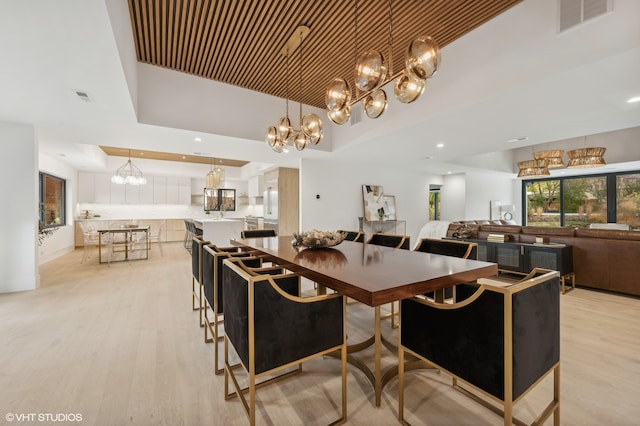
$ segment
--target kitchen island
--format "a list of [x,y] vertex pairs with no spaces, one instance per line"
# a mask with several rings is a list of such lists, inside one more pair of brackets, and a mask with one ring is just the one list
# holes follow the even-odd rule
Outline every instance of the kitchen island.
[[244,229],[244,220],[240,218],[241,219],[193,219],[193,220],[197,229],[202,229],[204,240],[219,246],[225,247],[230,245],[230,240],[235,239],[240,239],[242,230]]

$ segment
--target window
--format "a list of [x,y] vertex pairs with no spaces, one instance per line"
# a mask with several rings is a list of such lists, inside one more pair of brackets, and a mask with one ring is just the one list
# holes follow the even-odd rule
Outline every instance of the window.
[[634,174],[616,175],[616,222],[628,224],[633,227],[640,227],[640,174]]
[[205,212],[212,211],[236,211],[236,205],[235,207],[236,200],[235,189],[222,189],[204,188],[204,208]]
[[441,200],[440,193],[441,185],[429,184],[429,220],[440,220],[441,205]]
[[47,228],[62,226],[66,224],[66,205],[65,201],[66,185],[66,180],[44,173],[40,173],[40,220],[44,223],[44,227]]
[[633,172],[534,180],[527,180],[523,181],[523,220],[525,224],[533,226],[587,226],[593,223],[612,223],[627,224],[632,228],[640,228],[640,172]]
[[546,180],[526,181],[524,186],[526,197],[526,207],[527,217],[526,224],[532,226],[560,226],[560,180],[555,179],[553,180]]
[[564,226],[586,226],[592,223],[607,223],[607,180],[605,176],[592,177],[568,178],[563,181],[563,219]]

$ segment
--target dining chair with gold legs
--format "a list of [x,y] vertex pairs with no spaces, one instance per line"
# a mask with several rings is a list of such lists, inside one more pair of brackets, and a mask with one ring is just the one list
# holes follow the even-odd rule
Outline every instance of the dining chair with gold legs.
[[345,235],[345,240],[348,241],[361,242],[365,242],[365,235],[363,232],[355,231],[340,230],[336,231],[339,232]]
[[[302,371],[301,363],[339,351],[341,366],[341,403],[331,400],[331,407],[339,406],[340,417],[331,424],[345,423],[347,417],[346,382],[346,305],[344,296],[337,293],[310,297],[300,297],[300,276],[293,274],[265,275],[248,271],[240,265],[241,259],[223,261],[223,295],[225,314],[225,399],[229,400],[235,396],[239,397],[248,415],[250,425],[255,425],[257,416],[256,403],[256,388],[275,380],[279,380]],[[236,373],[243,369],[248,380],[248,387],[241,388]],[[238,364],[231,364],[231,351],[235,352],[239,360]],[[319,387],[318,395],[330,395],[330,391]],[[275,373],[282,373],[271,380],[265,377]],[[233,383],[234,391],[229,392],[229,381]],[[327,361],[334,359],[326,356]]]
[[200,236],[195,236],[192,238],[191,251],[192,277],[191,276],[192,286],[192,309],[199,312],[199,321],[200,327],[204,327],[203,297],[202,276],[202,271],[203,267],[202,258],[203,247],[211,242],[205,240]]
[[212,244],[203,246],[202,261],[203,265],[202,274],[202,280],[204,291],[204,297],[202,299],[205,325],[204,330],[204,339],[205,343],[214,343],[214,368],[215,374],[222,374],[224,370],[224,365],[220,366],[219,344],[223,339],[222,331],[224,320],[223,287],[222,284],[222,264],[223,260],[233,258],[242,258],[246,265],[253,267],[260,267],[262,264],[262,259],[254,256],[250,253],[237,251],[237,249],[226,251]]
[[[439,239],[423,238],[416,245],[413,250],[421,252],[450,256],[466,259],[470,259],[477,260],[478,256],[478,247],[477,243],[463,241]],[[446,299],[455,301],[456,295],[456,285],[430,294],[429,296],[438,302],[444,302]]]
[[[460,284],[457,292],[465,294],[455,303],[439,303],[422,296],[401,300],[400,312],[398,364],[398,418],[405,423],[404,414],[406,356],[413,356],[452,376],[454,388],[503,417],[504,426],[529,424],[514,417],[513,406],[547,376],[553,374],[553,397],[530,424],[541,425],[553,414],[553,425],[560,425],[560,388],[559,384],[560,364],[560,335],[559,272],[535,268],[528,276],[515,283],[489,278],[478,279],[476,284]],[[421,404],[411,404],[418,409]]]

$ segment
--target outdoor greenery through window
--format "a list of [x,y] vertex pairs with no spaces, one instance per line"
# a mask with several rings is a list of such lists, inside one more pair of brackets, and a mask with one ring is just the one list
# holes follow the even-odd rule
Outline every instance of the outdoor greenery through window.
[[46,228],[61,226],[66,223],[65,194],[65,188],[66,184],[65,180],[45,173],[40,173],[40,220]]
[[636,172],[589,176],[584,176],[537,180],[523,180],[523,203],[526,214],[526,224],[530,226],[567,226],[582,227],[594,223],[612,223],[627,224],[632,228],[640,228],[640,174]]

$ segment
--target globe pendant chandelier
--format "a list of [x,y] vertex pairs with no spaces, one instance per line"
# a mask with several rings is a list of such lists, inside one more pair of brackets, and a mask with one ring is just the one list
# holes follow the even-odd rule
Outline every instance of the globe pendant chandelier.
[[355,73],[355,94],[353,98],[349,83],[344,78],[336,78],[332,80],[327,89],[325,96],[328,117],[333,122],[340,125],[349,121],[352,106],[362,100],[365,114],[370,118],[377,118],[383,114],[387,107],[387,94],[380,88],[395,80],[394,94],[401,103],[410,103],[419,98],[424,91],[426,84],[426,79],[431,77],[436,73],[441,61],[440,49],[436,42],[429,36],[421,36],[413,40],[408,46],[404,69],[395,74],[393,70],[392,49],[393,45],[392,30],[392,1],[389,0],[389,28],[388,63],[380,52],[376,50],[368,50],[358,57],[358,2],[354,0],[355,54],[356,58]]
[[216,189],[220,188],[224,186],[225,174],[225,170],[218,166],[213,167],[214,159],[210,172],[206,174],[205,183],[205,189]]
[[134,165],[131,160],[131,151],[129,148],[129,156],[128,161],[124,165],[117,169],[113,176],[111,178],[111,182],[115,184],[144,185],[148,182],[143,175],[139,168]]
[[[308,27],[304,26],[299,26],[296,31],[290,38],[281,52],[286,58],[285,72],[286,92],[286,113],[277,126],[270,126],[267,130],[265,138],[266,142],[277,153],[288,152],[287,146],[290,144],[295,146],[297,150],[302,151],[310,144],[315,145],[319,143],[323,136],[322,131],[322,123],[319,117],[312,113],[306,114],[303,118],[302,111],[302,44],[304,39],[310,31]],[[288,82],[289,66],[289,56],[299,47],[299,59],[300,63],[299,80],[300,84],[299,94],[300,98],[299,105],[299,129],[293,128],[289,116],[289,87]]]

